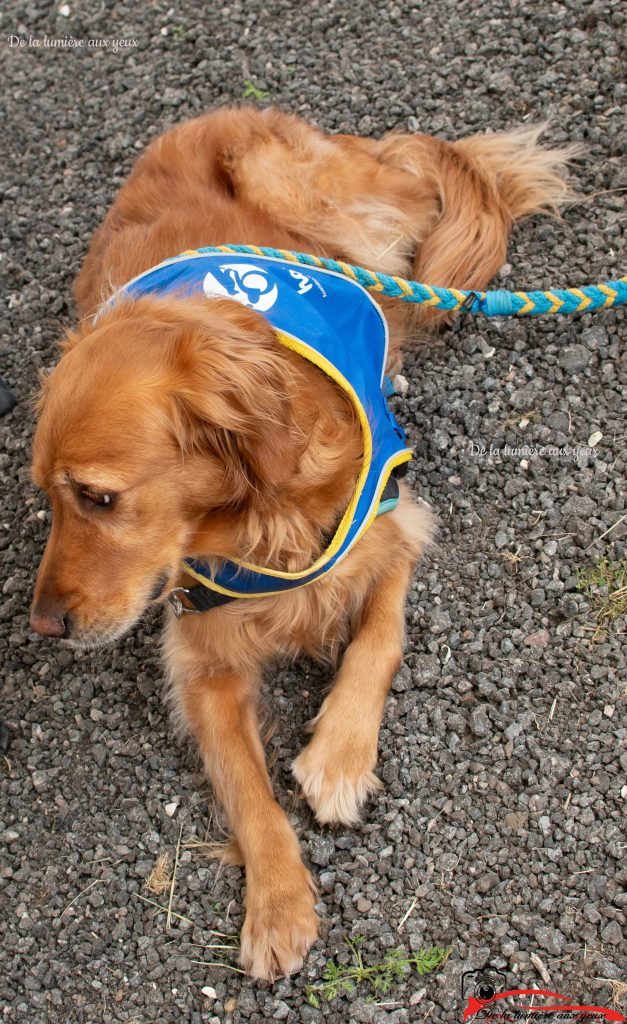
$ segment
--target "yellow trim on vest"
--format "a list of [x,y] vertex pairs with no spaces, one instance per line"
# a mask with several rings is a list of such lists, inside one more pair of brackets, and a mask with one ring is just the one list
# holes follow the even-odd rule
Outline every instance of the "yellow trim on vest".
[[[183,560],[180,564],[181,570],[208,588],[230,597],[252,599],[266,597],[275,597],[291,593],[293,589],[298,589],[320,581],[325,577],[318,577],[301,583],[298,587],[283,591],[273,591],[261,593],[242,593],[228,589],[220,585],[210,578],[198,573]],[[390,462],[388,470],[382,478],[380,484],[373,507],[373,511],[355,538],[352,547],[360,539],[376,518],[381,497],[393,469],[412,458],[412,451],[399,452]],[[313,571],[311,567],[306,572],[292,575],[263,569],[264,574],[275,577],[290,578],[306,575]],[[246,563],[238,562],[236,564],[243,565]]]
[[364,454],[362,466],[351,499],[333,538],[328,547],[314,564],[301,571],[292,573],[260,567],[243,560],[229,559],[235,564],[241,567],[272,578],[293,579],[301,579],[316,571],[334,556],[340,548],[350,527],[369,472],[372,458],[372,438],[370,426],[366,413],[357,395],[349,381],[322,355],[298,338],[279,330],[275,330],[276,337],[282,345],[294,351],[315,365],[335,381],[349,397],[358,415],[364,441]]

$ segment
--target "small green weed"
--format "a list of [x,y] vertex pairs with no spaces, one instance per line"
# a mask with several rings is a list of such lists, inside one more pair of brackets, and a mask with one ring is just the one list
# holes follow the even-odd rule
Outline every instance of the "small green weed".
[[244,85],[243,98],[250,98],[256,101],[260,101],[268,97],[268,92],[257,87],[254,82],[248,79],[244,79]]
[[413,968],[421,975],[433,972],[443,965],[451,953],[451,948],[435,947],[420,950],[415,956],[410,956],[402,947],[387,952],[381,961],[368,965],[364,963],[361,947],[365,939],[359,934],[345,940],[352,955],[352,962],[347,967],[331,961],[326,964],[321,982],[307,985],[305,991],[309,1003],[316,1008],[320,1007],[321,1000],[331,1001],[340,995],[354,996],[359,985],[364,985],[369,992],[368,1000],[373,1000],[376,996],[387,993],[396,981],[402,979],[407,972]]
[[173,27],[172,32],[173,37],[177,38],[181,38],[184,33],[184,26],[179,24]]
[[578,589],[587,593],[592,597],[596,610],[595,619],[596,625],[592,627],[592,643],[607,634],[612,624],[627,612],[627,559],[613,561],[606,557],[600,560],[596,566],[583,568],[577,571]]

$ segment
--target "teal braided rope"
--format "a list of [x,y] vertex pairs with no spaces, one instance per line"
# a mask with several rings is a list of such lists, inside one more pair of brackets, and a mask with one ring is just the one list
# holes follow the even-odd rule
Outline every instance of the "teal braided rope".
[[493,290],[485,292],[436,287],[373,271],[340,261],[277,248],[230,244],[216,247],[206,247],[187,252],[247,254],[288,260],[297,264],[327,269],[352,279],[369,291],[432,308],[438,311],[453,312],[463,309],[471,313],[480,313],[487,317],[534,316],[557,313],[568,314],[627,305],[627,277],[578,288],[526,292],[522,291]]

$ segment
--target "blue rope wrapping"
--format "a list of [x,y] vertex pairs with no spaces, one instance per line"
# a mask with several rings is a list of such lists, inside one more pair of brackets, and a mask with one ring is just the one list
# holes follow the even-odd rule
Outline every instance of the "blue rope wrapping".
[[424,305],[443,312],[464,310],[475,314],[480,313],[487,317],[536,316],[555,313],[568,314],[618,306],[627,305],[627,277],[578,288],[528,292],[520,291],[495,290],[484,292],[436,287],[373,271],[340,261],[287,250],[236,244],[213,247],[204,247],[188,252],[211,253],[237,253],[285,259],[298,264],[324,268],[351,278],[368,290],[407,302]]

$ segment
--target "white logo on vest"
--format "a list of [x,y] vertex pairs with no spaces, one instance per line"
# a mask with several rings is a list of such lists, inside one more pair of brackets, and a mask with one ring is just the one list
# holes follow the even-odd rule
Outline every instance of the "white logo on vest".
[[310,291],[313,286],[310,278],[299,271],[295,270],[289,270],[290,276],[299,282],[297,294],[302,295]]
[[221,274],[222,280],[218,280],[211,272],[207,273],[203,281],[203,291],[207,297],[229,297],[249,307],[262,312],[268,311],[276,302],[278,295],[278,287],[270,282],[264,270],[249,263],[243,264],[221,264],[217,271]]

